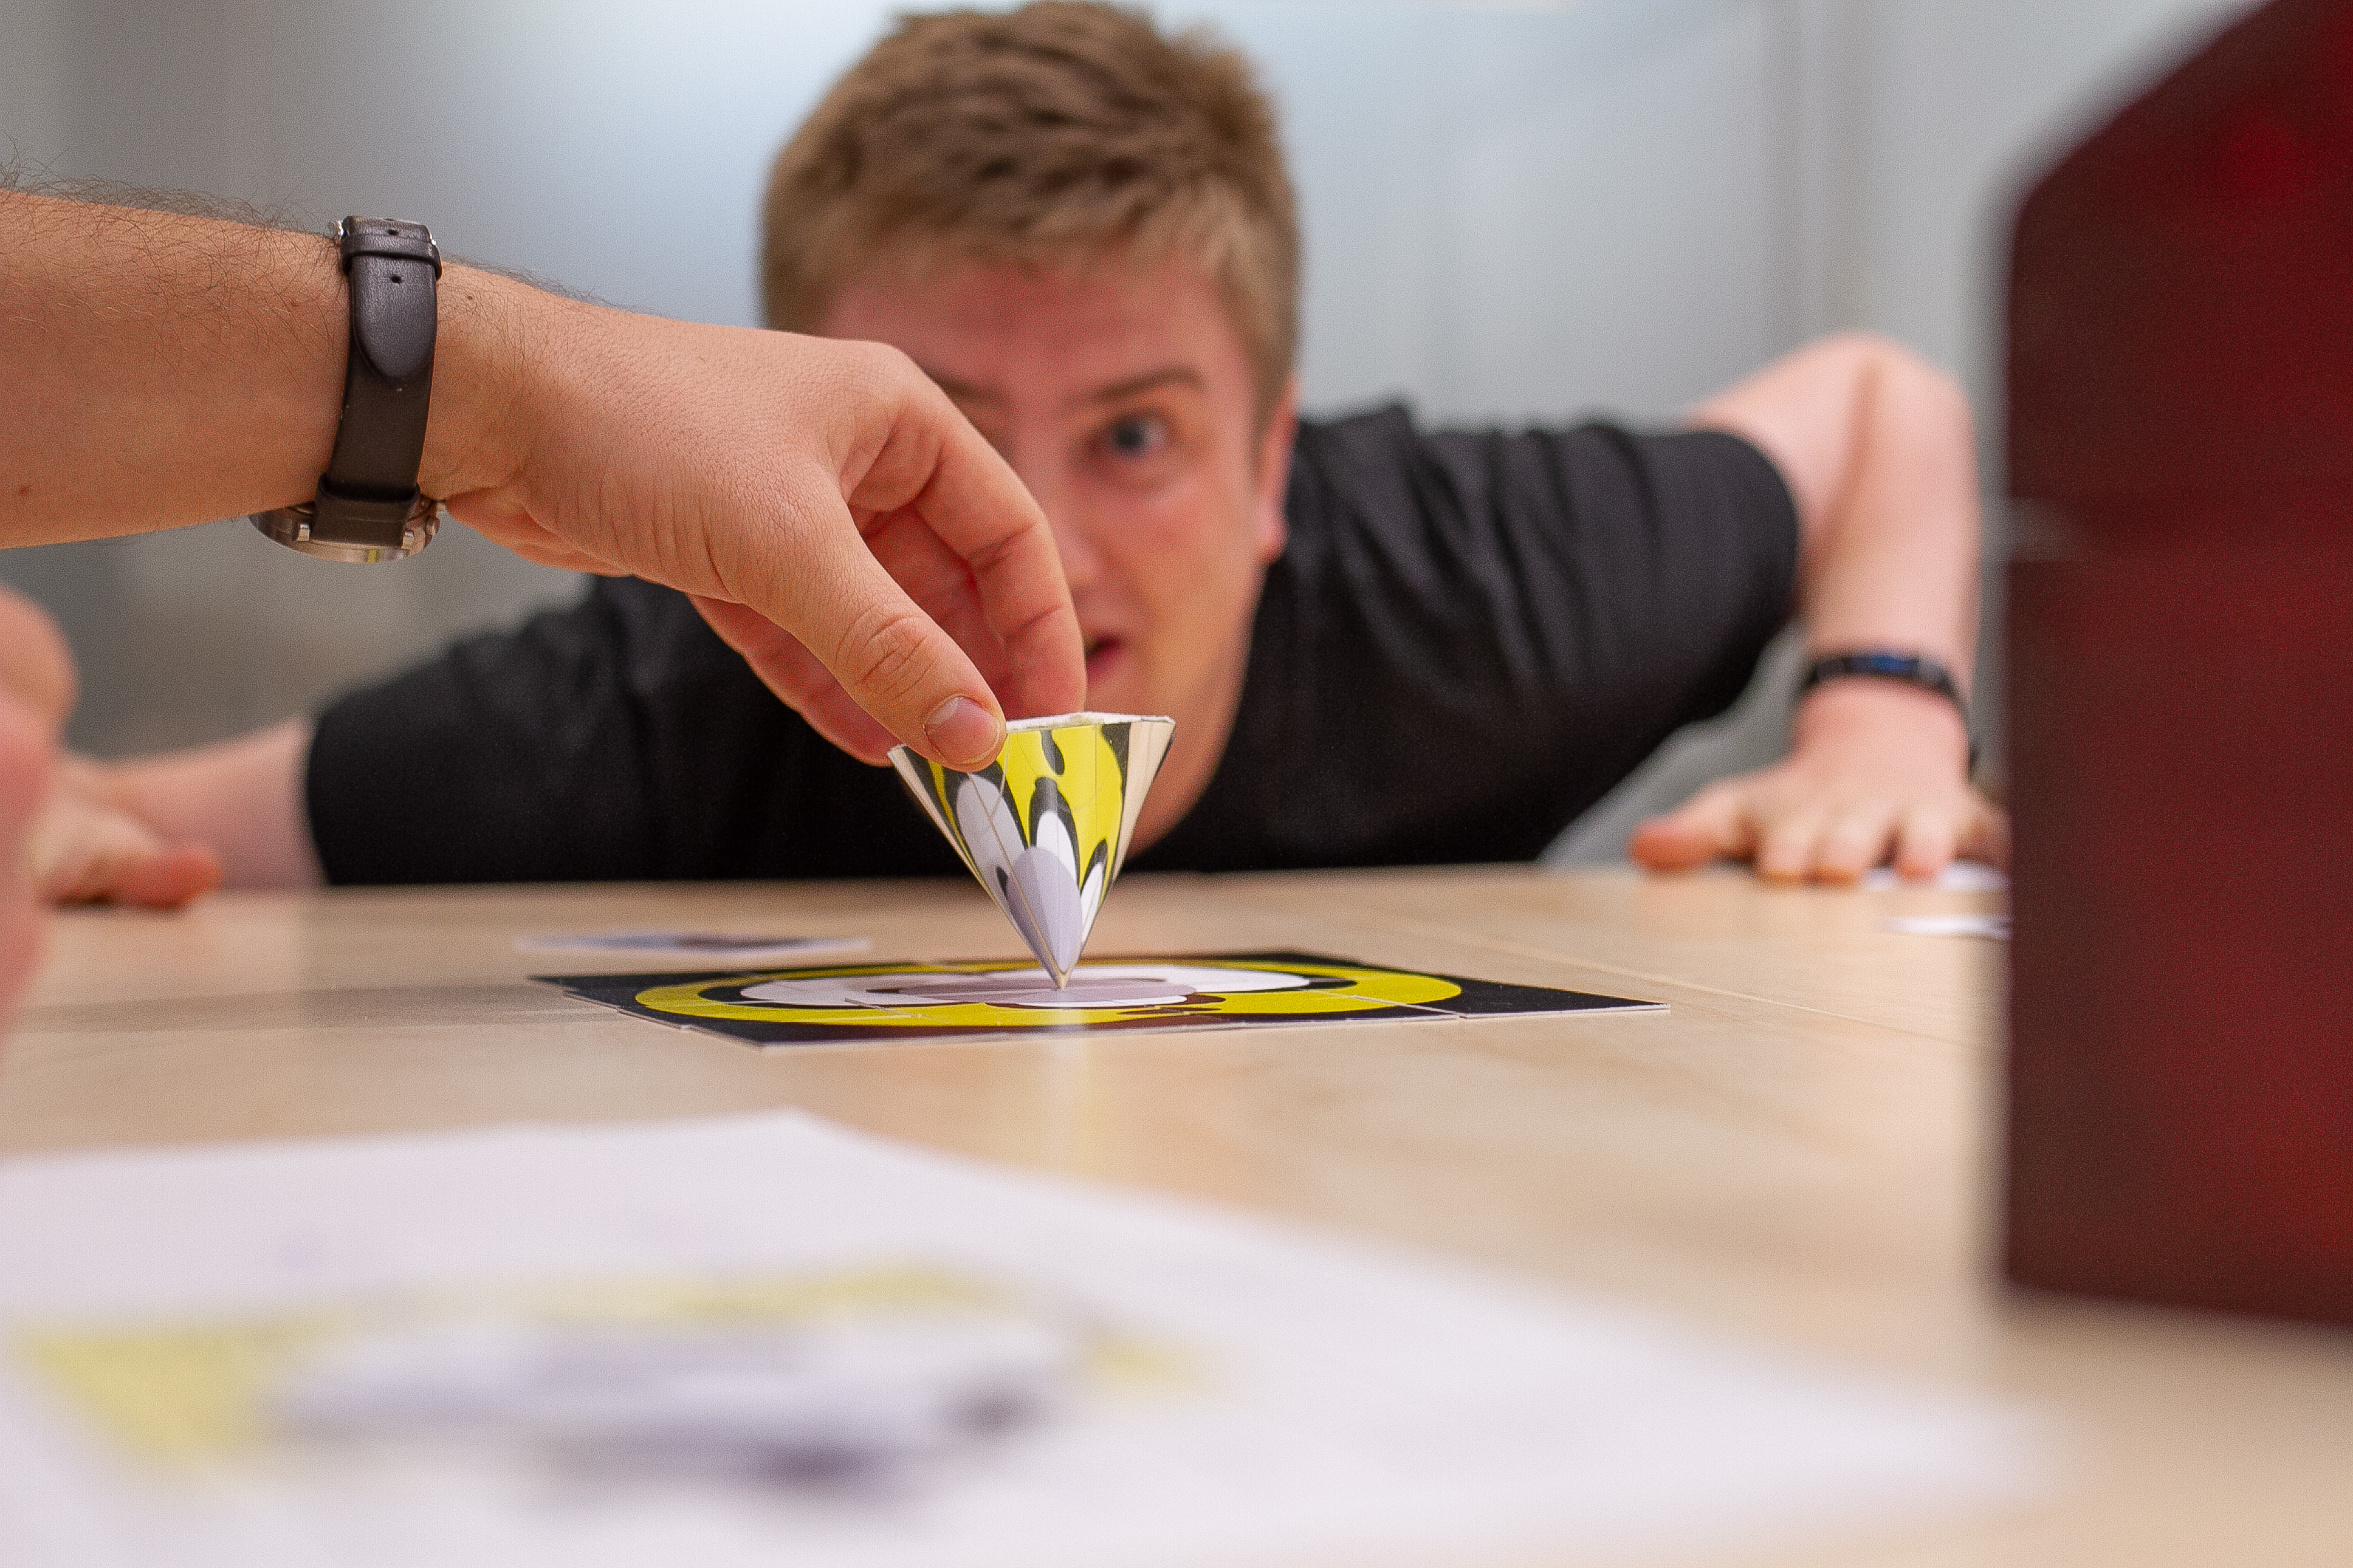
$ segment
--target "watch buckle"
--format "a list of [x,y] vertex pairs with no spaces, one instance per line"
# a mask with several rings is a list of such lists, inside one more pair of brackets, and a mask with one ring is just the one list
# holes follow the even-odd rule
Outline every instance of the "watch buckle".
[[321,559],[362,564],[403,560],[421,552],[433,539],[447,513],[440,502],[420,494],[399,521],[398,543],[360,542],[314,537],[315,500],[251,514],[249,520],[259,531],[284,546]]

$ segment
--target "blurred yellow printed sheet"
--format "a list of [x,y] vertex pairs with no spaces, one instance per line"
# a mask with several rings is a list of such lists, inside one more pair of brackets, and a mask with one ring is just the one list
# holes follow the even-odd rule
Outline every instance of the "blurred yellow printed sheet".
[[1784,1536],[2000,1502],[2031,1487],[2035,1447],[2011,1413],[1727,1346],[1648,1317],[1228,1210],[976,1163],[786,1114],[614,1128],[543,1129],[34,1159],[0,1163],[0,1537],[8,1567],[362,1568],[696,1563],[884,1568],[1285,1563],[1647,1549]]

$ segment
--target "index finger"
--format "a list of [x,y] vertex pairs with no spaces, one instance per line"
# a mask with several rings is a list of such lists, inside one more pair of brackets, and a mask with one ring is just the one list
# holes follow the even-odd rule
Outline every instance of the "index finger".
[[1067,712],[1082,707],[1086,697],[1083,642],[1048,520],[1009,467],[934,384],[909,367],[921,384],[912,389],[907,412],[923,428],[920,433],[897,430],[850,491],[851,506],[876,511],[912,510],[969,568],[984,616],[1008,655],[1017,707],[1031,714]]

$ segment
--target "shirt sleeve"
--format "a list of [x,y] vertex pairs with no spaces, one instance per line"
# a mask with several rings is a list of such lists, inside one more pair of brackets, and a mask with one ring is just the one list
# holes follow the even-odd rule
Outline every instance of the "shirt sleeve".
[[1562,431],[1436,433],[1423,446],[1433,491],[1452,497],[1458,510],[1462,568],[1482,582],[1479,598],[1497,615],[1497,654],[1514,689],[1590,713],[1588,721],[1653,735],[1641,755],[1678,727],[1722,712],[1745,689],[1761,652],[1794,611],[1799,533],[1793,500],[1775,464],[1746,438],[1722,431],[1639,433],[1605,423]]

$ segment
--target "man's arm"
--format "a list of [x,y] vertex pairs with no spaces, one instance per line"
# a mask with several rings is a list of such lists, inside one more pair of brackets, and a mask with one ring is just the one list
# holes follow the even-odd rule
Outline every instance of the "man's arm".
[[[1074,709],[1084,694],[1080,637],[1046,521],[1003,462],[905,356],[877,346],[665,321],[567,300],[480,271],[450,266],[442,278],[431,416],[418,483],[469,524],[534,560],[575,569],[644,577],[691,594],[769,684],[840,745],[873,761],[896,740],[943,761],[969,764],[995,754],[1004,731],[995,679],[1019,711]],[[139,531],[284,506],[311,494],[334,438],[348,325],[342,277],[330,241],[237,225],[0,192],[0,546]]]
[[[1979,523],[1976,459],[1968,406],[1955,383],[1897,344],[1874,337],[1848,334],[1799,351],[1694,409],[1691,424],[1740,434],[1771,457],[1792,493],[1801,526],[1801,613],[1810,654],[1893,648],[1941,661],[1967,689],[1976,647]],[[1799,705],[1789,756],[1771,768],[1717,783],[1675,812],[1643,824],[1630,846],[1635,859],[1656,869],[1681,868],[1720,858],[1751,858],[1767,879],[1850,880],[1890,858],[1904,876],[1930,877],[1957,856],[2006,860],[2006,822],[1968,783],[1968,739],[1957,712],[1938,696],[1882,679],[1844,679],[1820,686]]]

